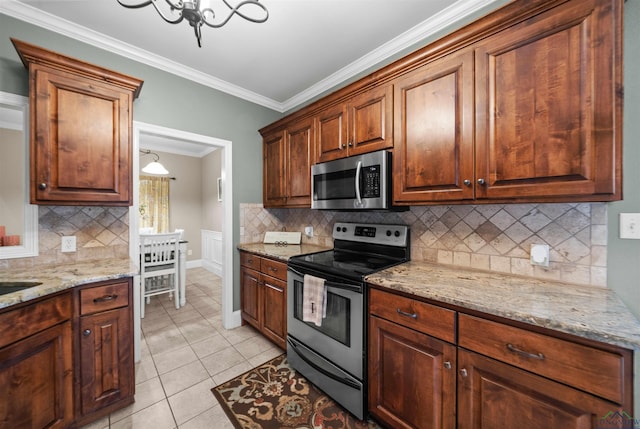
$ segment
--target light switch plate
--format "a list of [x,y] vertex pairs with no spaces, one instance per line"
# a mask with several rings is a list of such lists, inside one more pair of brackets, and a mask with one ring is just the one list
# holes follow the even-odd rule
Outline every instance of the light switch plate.
[[619,237],[622,239],[640,239],[640,213],[619,213]]

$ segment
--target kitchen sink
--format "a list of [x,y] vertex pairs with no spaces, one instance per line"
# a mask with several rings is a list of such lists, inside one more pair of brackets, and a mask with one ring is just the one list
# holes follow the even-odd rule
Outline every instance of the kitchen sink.
[[36,286],[41,285],[43,282],[29,281],[0,281],[0,295],[8,294],[30,288]]

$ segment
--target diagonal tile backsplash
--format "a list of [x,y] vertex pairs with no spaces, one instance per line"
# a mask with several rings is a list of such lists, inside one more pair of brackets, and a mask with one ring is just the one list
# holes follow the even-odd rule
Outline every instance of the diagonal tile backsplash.
[[[596,286],[606,286],[607,211],[605,203],[559,203],[553,204],[455,205],[449,206],[415,206],[404,212],[336,212],[305,209],[264,209],[261,204],[241,204],[240,226],[245,228],[240,240],[244,243],[262,241],[265,231],[272,230],[303,231],[305,226],[314,226],[314,238],[303,237],[304,242],[328,246],[332,245],[332,226],[337,221],[379,223],[401,223],[411,226],[411,259],[515,274]],[[550,267],[532,266],[529,260],[530,244],[548,244],[550,248]]]

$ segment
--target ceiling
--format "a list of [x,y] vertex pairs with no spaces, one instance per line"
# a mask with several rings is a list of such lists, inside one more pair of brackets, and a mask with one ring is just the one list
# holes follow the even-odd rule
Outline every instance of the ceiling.
[[[198,48],[194,32],[186,21],[175,25],[164,22],[152,6],[136,9],[127,9],[114,0],[0,0],[0,12],[181,76],[280,112],[289,110],[328,90],[467,16],[500,0],[259,0],[269,11],[269,20],[258,25],[234,15],[223,28],[202,27],[202,48]],[[221,17],[228,13],[222,0],[208,0]],[[144,0],[121,0],[130,4],[139,4]],[[250,6],[246,12],[258,12],[257,6]],[[225,0],[233,5],[241,0]]]

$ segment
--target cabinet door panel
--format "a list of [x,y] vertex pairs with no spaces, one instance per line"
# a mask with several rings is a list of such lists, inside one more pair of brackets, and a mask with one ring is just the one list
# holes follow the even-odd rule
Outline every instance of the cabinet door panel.
[[349,155],[355,155],[393,147],[393,136],[392,132],[393,116],[393,88],[391,84],[371,89],[366,92],[355,97],[349,101],[350,136],[348,145]]
[[[131,98],[128,94],[94,82],[83,82],[73,75],[37,69],[34,77],[37,96],[32,110],[35,134],[32,138],[32,202],[128,203],[130,199],[130,120]],[[45,184],[44,190],[39,184]]]
[[86,414],[100,409],[110,404],[127,397],[133,393],[134,376],[131,363],[133,354],[131,337],[132,331],[129,314],[130,308],[120,308],[80,318],[81,340],[81,370],[82,384],[81,389],[82,413]]
[[310,207],[311,201],[311,166],[314,162],[313,155],[313,148],[314,148],[312,119],[307,119],[293,128],[287,131],[287,150],[288,156],[286,161],[287,167],[287,179],[285,185],[287,189],[287,206],[303,206]]
[[263,144],[264,167],[263,176],[263,201],[265,207],[283,206],[286,201],[285,174],[285,156],[284,133],[279,132],[265,138]]
[[476,190],[478,198],[488,198],[573,196],[599,194],[612,195],[619,191],[615,176],[615,156],[618,136],[614,132],[617,111],[615,66],[616,41],[613,35],[616,22],[614,13],[600,9],[594,0],[564,4],[534,20],[526,21],[486,39],[476,47],[477,123],[477,175],[487,183]]
[[453,429],[455,425],[455,383],[456,351],[454,346],[428,336],[371,315],[369,319],[370,324],[369,345],[369,411],[379,419],[392,427],[405,428],[422,428]]
[[258,329],[261,329],[261,314],[260,316],[261,308],[260,302],[261,302],[260,273],[241,266],[241,301],[242,319],[249,323]]
[[465,185],[465,180],[473,181],[473,55],[469,50],[434,61],[398,79],[395,83],[395,115],[394,201],[400,203],[472,199],[474,195],[473,186]]
[[263,292],[264,310],[263,333],[282,348],[286,349],[286,282],[272,278],[267,276],[263,276]]
[[0,427],[4,429],[23,428],[33,429],[46,428],[66,428],[73,420],[73,387],[71,322],[64,322],[0,350]]
[[[458,429],[490,429],[526,427],[533,429],[591,429],[603,426],[598,422],[610,412],[622,412],[622,408],[617,405],[563,385],[482,356],[461,349],[458,354],[458,364],[461,371],[467,371],[459,377],[458,393],[459,397],[458,416]],[[618,427],[607,424],[606,427]]]
[[347,111],[346,104],[343,103],[325,110],[318,115],[316,124],[317,134],[317,144],[318,162],[323,162],[348,156],[347,155],[347,141],[348,137],[347,130]]

